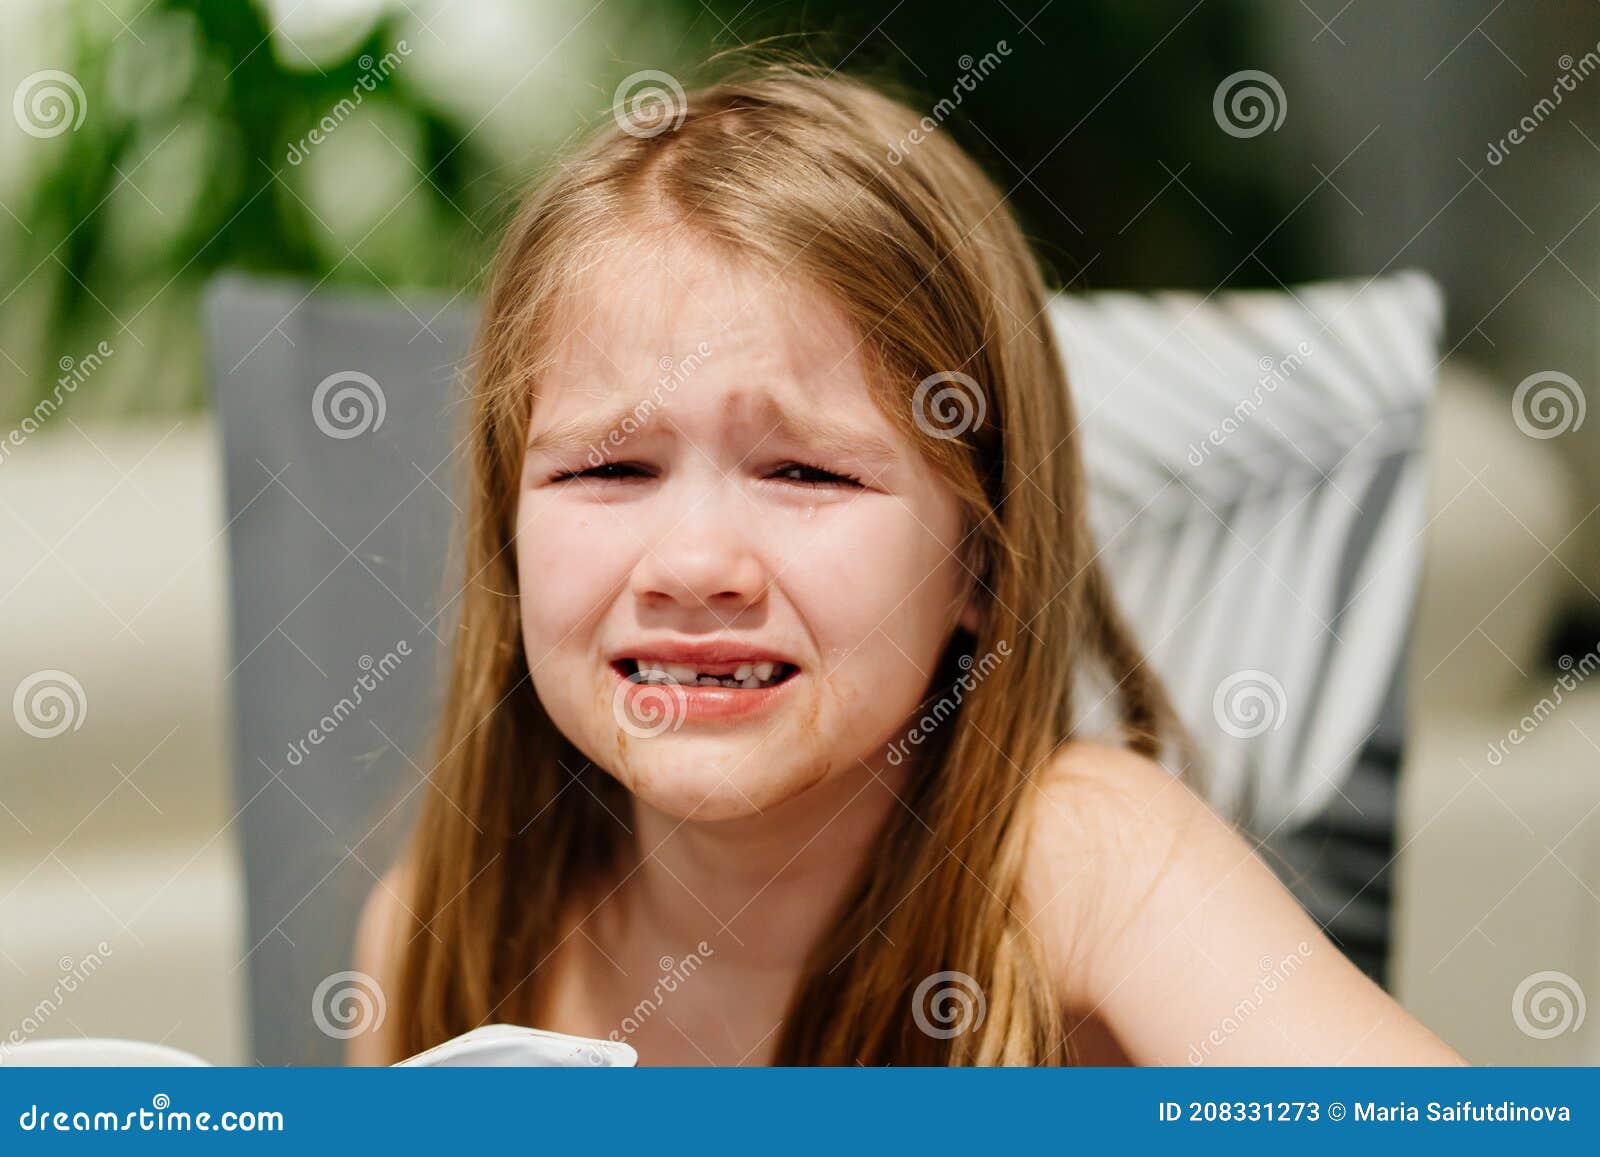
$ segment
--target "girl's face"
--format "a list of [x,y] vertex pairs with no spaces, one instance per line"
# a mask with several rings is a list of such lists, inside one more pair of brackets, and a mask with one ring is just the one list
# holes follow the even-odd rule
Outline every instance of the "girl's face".
[[728,819],[764,811],[843,771],[882,767],[886,746],[904,734],[956,623],[974,626],[967,571],[958,558],[964,532],[955,494],[873,404],[851,324],[826,302],[751,270],[729,265],[682,242],[630,257],[615,254],[592,273],[594,289],[573,311],[553,371],[538,383],[517,515],[516,547],[523,639],[536,693],[553,720],[578,748],[648,805],[677,818]]

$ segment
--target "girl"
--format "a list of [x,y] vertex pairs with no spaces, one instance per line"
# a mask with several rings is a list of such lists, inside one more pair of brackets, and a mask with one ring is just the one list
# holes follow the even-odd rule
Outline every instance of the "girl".
[[[370,898],[357,935],[357,964],[387,991],[390,1016],[351,1048],[357,1062],[390,1062],[484,1023],[508,1022],[630,1042],[646,1064],[1462,1063],[1344,958],[1243,840],[1190,790],[1188,746],[1156,678],[1142,662],[1094,556],[1067,380],[1044,314],[1048,291],[1001,194],[944,133],[911,138],[918,114],[859,83],[794,65],[766,65],[637,119],[635,105],[541,185],[513,221],[495,266],[476,349],[465,587],[433,783],[405,857]],[[1109,707],[1113,733],[1092,744],[1083,719]]]

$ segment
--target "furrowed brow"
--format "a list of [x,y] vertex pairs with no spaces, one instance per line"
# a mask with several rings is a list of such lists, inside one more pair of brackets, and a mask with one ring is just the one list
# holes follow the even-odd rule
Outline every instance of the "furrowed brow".
[[603,448],[612,435],[623,430],[623,423],[628,420],[639,421],[637,406],[622,405],[601,413],[579,415],[530,434],[526,448],[527,454],[566,454],[597,447]]
[[[819,415],[800,417],[785,411],[779,414],[767,437],[815,448],[820,452],[885,463],[894,461],[898,456],[890,443],[872,432]],[[563,455],[598,448],[602,451],[617,433],[625,430],[624,422],[634,422],[634,437],[643,423],[638,405],[622,404],[602,413],[578,415],[534,432],[529,437],[526,449],[527,454]]]
[[786,412],[781,415],[772,435],[814,447],[823,452],[858,458],[887,462],[896,459],[896,454],[890,443],[869,431],[822,416],[797,417]]

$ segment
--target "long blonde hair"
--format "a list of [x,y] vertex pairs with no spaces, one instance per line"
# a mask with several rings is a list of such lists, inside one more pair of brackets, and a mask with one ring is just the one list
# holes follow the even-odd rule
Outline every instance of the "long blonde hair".
[[[628,807],[625,791],[558,732],[536,697],[521,639],[512,527],[533,389],[561,334],[557,308],[581,275],[585,247],[597,237],[675,227],[771,272],[774,286],[795,281],[823,290],[855,322],[880,406],[955,490],[967,517],[966,563],[981,582],[985,617],[977,634],[958,629],[927,694],[942,697],[977,655],[1006,654],[923,746],[911,796],[892,815],[800,977],[775,1052],[778,1064],[1050,1063],[1071,1058],[1049,972],[1015,913],[1027,839],[1028,781],[1074,733],[1076,675],[1091,668],[1113,689],[1116,717],[1128,746],[1152,756],[1184,741],[1161,687],[1131,640],[1096,561],[1066,373],[1045,314],[1047,288],[1001,193],[942,130],[908,147],[918,114],[865,83],[790,62],[764,62],[689,95],[663,125],[609,124],[538,186],[515,215],[496,261],[476,342],[471,398],[471,507],[465,528],[465,578],[433,778],[407,853],[412,919],[394,1001],[396,1056],[412,1053],[492,1019],[538,1023],[548,1006],[551,965],[576,893],[627,857],[626,835],[608,813]],[[947,1037],[919,1030],[911,1002],[919,981],[941,971],[963,972],[982,989],[988,1012],[977,1030]],[[933,375],[959,373],[979,391],[961,400],[983,412],[953,437],[913,415],[913,391]]]

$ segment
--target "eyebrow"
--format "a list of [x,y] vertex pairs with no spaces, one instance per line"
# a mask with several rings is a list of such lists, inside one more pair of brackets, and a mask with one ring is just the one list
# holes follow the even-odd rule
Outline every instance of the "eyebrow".
[[[876,434],[822,415],[799,417],[773,403],[768,409],[777,411],[777,422],[762,436],[808,445],[825,452],[883,462],[893,462],[898,456],[892,445]],[[638,411],[646,404],[642,402],[621,404],[599,413],[576,416],[535,432],[529,437],[526,448],[528,454],[567,454],[606,445],[628,419],[643,425],[655,420],[659,407],[650,410],[641,418]],[[640,431],[636,431],[627,438],[639,437]]]
[[603,444],[613,432],[619,430],[627,419],[639,420],[636,415],[643,402],[630,405],[621,405],[597,414],[583,414],[554,424],[530,435],[526,448],[528,454],[546,453],[561,454],[582,450]]

